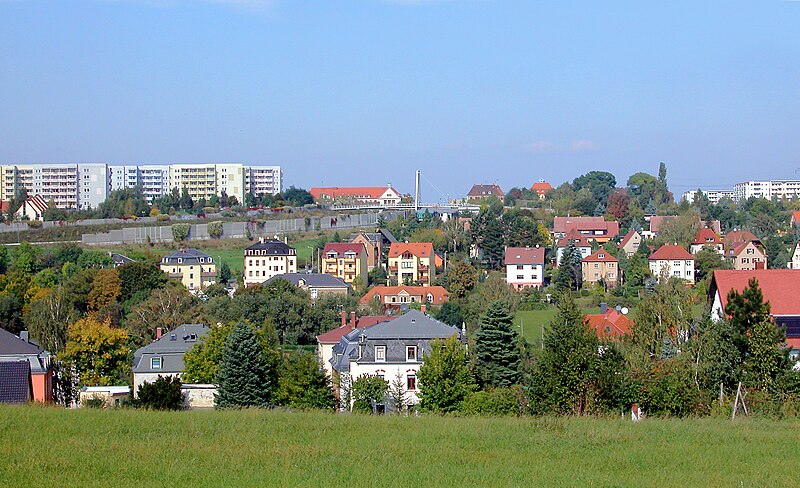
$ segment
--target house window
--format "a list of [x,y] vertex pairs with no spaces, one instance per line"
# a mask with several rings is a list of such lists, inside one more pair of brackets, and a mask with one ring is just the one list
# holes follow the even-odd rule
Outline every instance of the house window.
[[428,293],[426,297],[426,299],[428,303],[432,303],[434,299],[433,295],[430,293]]
[[674,261],[673,265],[677,267],[678,265],[679,267],[681,263],[679,262],[681,261]]
[[416,390],[416,376],[410,373],[407,377],[407,390],[412,391],[412,390]]
[[316,299],[318,295],[318,292],[316,288],[312,288],[310,292],[310,295],[312,299]]
[[151,369],[161,369],[162,367],[162,359],[159,357],[154,357],[152,358],[151,359]]
[[405,261],[401,262],[401,268],[406,269],[411,269],[413,266],[413,262],[408,262]]
[[385,362],[386,360],[386,346],[375,346],[375,358],[376,362]]
[[599,263],[594,263],[594,268],[599,268]]
[[417,357],[417,347],[415,346],[407,346],[406,349],[406,360],[409,361],[416,361]]
[[518,270],[522,270],[524,269],[524,265],[517,265],[516,269]]
[[524,279],[524,275],[516,275],[516,279],[518,280],[522,280]]
[[754,254],[754,249],[747,249],[746,252],[748,254]]

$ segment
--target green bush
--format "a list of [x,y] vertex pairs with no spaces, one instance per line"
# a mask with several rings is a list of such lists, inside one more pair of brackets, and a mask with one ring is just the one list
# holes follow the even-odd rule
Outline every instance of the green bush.
[[516,392],[511,388],[498,388],[494,389],[471,392],[459,406],[459,412],[468,415],[497,416],[518,415],[520,410]]
[[208,230],[209,236],[216,239],[221,237],[223,233],[223,226],[222,222],[218,221],[208,223]]
[[94,396],[94,397],[83,400],[81,403],[82,406],[88,408],[103,408],[106,406],[106,402],[102,397]]
[[143,383],[139,388],[137,394],[138,398],[133,403],[135,407],[154,410],[179,410],[183,409],[184,401],[184,396],[181,390],[182,382],[177,376],[163,376],[159,375],[157,379],[152,383],[148,382]]
[[159,222],[165,222],[170,220],[170,216],[167,214],[159,214],[156,216],[156,220]]
[[178,223],[180,224],[173,224],[171,228],[172,230],[173,238],[176,242],[180,242],[188,238],[190,230],[190,224]]
[[372,413],[372,402],[381,403],[385,402],[385,397],[388,390],[388,382],[382,378],[376,375],[365,374],[357,378],[353,383],[351,389],[351,394],[354,401],[353,408],[353,412]]

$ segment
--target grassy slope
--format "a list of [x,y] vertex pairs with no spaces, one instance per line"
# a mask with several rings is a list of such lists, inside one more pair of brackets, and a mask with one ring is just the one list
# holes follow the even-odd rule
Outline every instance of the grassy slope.
[[342,416],[330,414],[245,411],[200,411],[169,413],[132,411],[61,410],[56,408],[0,407],[0,486],[55,486],[363,486],[381,484],[393,486],[741,486],[770,486],[790,482],[799,421],[745,421],[734,423],[720,419],[680,420],[647,420],[640,423],[603,419],[491,419],[471,418]]

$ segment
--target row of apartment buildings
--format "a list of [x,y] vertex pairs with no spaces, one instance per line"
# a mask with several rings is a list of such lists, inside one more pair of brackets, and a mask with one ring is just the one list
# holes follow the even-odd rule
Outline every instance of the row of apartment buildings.
[[[711,204],[717,204],[722,198],[728,198],[734,201],[739,201],[746,200],[752,197],[759,198],[764,198],[769,200],[776,199],[789,199],[800,198],[800,180],[772,180],[768,181],[748,181],[735,184],[732,190],[699,190],[700,192],[706,196]],[[682,195],[689,203],[693,203],[698,190],[689,190]]]
[[60,164],[0,165],[0,200],[8,201],[24,188],[29,195],[40,195],[48,202],[53,201],[57,208],[72,209],[86,209],[95,208],[106,199],[111,191],[139,187],[147,201],[151,202],[176,188],[181,191],[185,188],[194,200],[209,199],[214,195],[219,196],[224,192],[229,196],[235,196],[239,202],[244,202],[246,194],[251,193],[257,196],[280,193],[283,189],[283,172],[280,166],[248,166],[241,163],[217,163],[150,165],[109,165],[105,163],[58,163]]

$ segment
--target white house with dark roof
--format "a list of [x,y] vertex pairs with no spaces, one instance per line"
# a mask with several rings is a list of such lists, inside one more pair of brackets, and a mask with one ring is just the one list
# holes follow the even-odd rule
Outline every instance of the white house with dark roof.
[[538,247],[510,247],[506,248],[504,261],[506,268],[506,282],[517,290],[529,287],[542,288],[544,281],[545,248]]
[[135,351],[133,367],[133,393],[135,398],[138,393],[138,388],[145,382],[153,382],[160,376],[176,376],[180,377],[184,369],[184,355],[204,336],[209,332],[209,326],[202,324],[183,324],[157,338],[154,342]]
[[309,292],[311,299],[315,300],[323,294],[347,295],[352,287],[339,278],[328,274],[320,273],[286,273],[276,275],[264,282],[266,284],[282,278],[295,286]]
[[177,279],[191,292],[196,292],[216,283],[217,274],[216,265],[210,255],[196,249],[190,248],[184,248],[162,258],[160,266],[161,271],[167,273],[170,278]]
[[276,275],[297,272],[297,263],[296,250],[286,243],[276,240],[266,240],[262,238],[260,241],[244,249],[244,285],[249,286],[262,283]]
[[391,383],[399,376],[404,384],[409,404],[414,405],[419,403],[417,374],[424,361],[424,356],[431,351],[431,341],[456,336],[462,343],[465,339],[463,331],[438,321],[419,311],[411,310],[399,317],[364,328],[356,328],[345,334],[333,348],[330,361],[334,375],[339,377],[334,383],[338,386],[337,396],[341,398],[341,388],[347,388],[354,380],[363,375],[376,375]]

